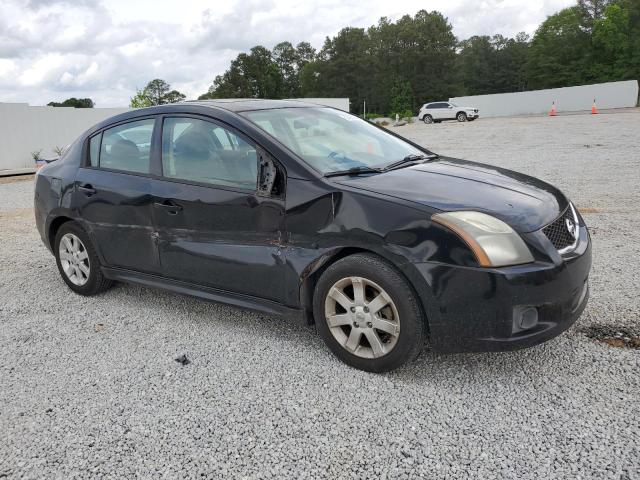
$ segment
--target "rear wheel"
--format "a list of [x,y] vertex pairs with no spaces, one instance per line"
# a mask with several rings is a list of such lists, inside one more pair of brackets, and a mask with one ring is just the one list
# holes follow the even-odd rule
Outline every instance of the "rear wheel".
[[382,372],[392,370],[413,359],[419,354],[424,342],[424,322],[418,302],[410,286],[394,267],[376,256],[365,254],[356,254],[337,261],[324,272],[317,285],[314,297],[314,315],[318,331],[329,348],[344,362],[356,368],[372,372]]
[[94,295],[107,289],[112,285],[112,281],[105,278],[101,272],[99,260],[89,237],[83,229],[75,222],[69,222],[62,225],[56,233],[54,248],[58,269],[65,283],[76,293],[87,296]]
[[423,122],[426,124],[432,124],[434,121],[432,116],[428,114],[423,117]]
[[459,122],[463,122],[467,121],[467,115],[463,112],[459,112],[456,117]]

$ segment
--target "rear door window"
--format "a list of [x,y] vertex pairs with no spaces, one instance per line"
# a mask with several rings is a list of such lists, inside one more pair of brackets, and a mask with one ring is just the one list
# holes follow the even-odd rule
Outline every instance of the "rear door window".
[[[101,137],[101,146],[99,156],[99,167],[103,168],[135,173],[149,173],[150,163],[151,142],[155,119],[146,119],[119,125],[103,131]],[[99,139],[100,135],[91,138],[90,149],[91,165],[95,166],[93,157],[95,148],[93,144],[94,139]]]

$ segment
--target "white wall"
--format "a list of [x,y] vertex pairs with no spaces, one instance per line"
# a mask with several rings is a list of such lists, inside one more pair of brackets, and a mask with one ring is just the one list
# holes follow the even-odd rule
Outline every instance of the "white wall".
[[625,81],[523,92],[449,98],[450,102],[463,106],[475,107],[479,109],[480,117],[512,116],[519,115],[546,114],[550,111],[552,103],[554,100],[558,113],[566,112],[590,110],[595,98],[598,109],[610,109],[630,107],[636,107],[638,100],[638,80]]
[[[129,108],[103,108],[79,109],[68,107],[29,106],[25,103],[0,103],[0,175],[33,171],[35,163],[31,155],[32,151],[42,150],[42,158],[56,158],[53,150],[56,146],[63,147],[69,144],[83,132],[100,121],[120,113],[127,112]],[[349,98],[314,98],[312,99],[300,99],[307,102],[330,106],[344,110],[349,112]]]
[[34,161],[30,153],[42,149],[42,158],[55,158],[54,147],[63,147],[69,144],[81,133],[95,124],[111,116],[127,111],[127,108],[105,108],[79,109],[68,107],[29,106],[28,104],[16,104],[0,103],[0,173],[4,170],[34,169]]

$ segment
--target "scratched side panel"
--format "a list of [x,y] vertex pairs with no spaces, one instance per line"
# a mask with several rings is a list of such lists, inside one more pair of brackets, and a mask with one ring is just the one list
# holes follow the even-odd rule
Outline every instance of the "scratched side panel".
[[183,207],[180,213],[172,215],[157,207],[154,212],[159,239],[159,248],[163,274],[170,278],[281,302],[283,298],[283,265],[281,246],[284,201],[260,197],[255,194],[157,179],[153,183],[153,191],[157,202],[170,201]]
[[152,218],[153,198],[151,194],[150,179],[146,177],[102,170],[79,168],[75,180],[76,185],[89,185],[95,189],[96,193],[89,196],[75,188],[73,193],[74,205],[83,224],[90,232],[103,256],[105,265],[126,268],[143,272],[157,273],[159,268],[156,244],[153,236],[154,228]]
[[309,276],[326,262],[344,249],[355,249],[373,252],[388,260],[401,270],[412,269],[411,262],[438,261],[470,265],[476,262],[467,246],[461,240],[430,221],[432,211],[427,207],[415,207],[382,195],[365,193],[341,187],[337,189],[327,182],[289,179],[287,190],[286,217],[286,298],[289,305],[299,305],[302,285]]

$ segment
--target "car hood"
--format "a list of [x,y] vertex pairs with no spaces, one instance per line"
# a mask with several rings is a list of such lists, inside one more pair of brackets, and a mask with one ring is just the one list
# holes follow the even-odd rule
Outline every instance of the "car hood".
[[537,230],[553,221],[568,206],[568,200],[557,188],[533,177],[497,167],[446,157],[440,157],[433,161],[369,176],[355,176],[342,178],[337,182],[346,186],[390,196],[413,202],[443,211],[474,210],[490,214],[506,222],[516,230],[523,233]]

